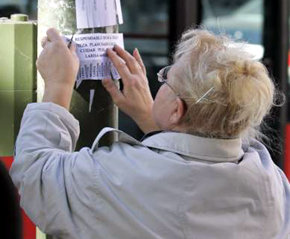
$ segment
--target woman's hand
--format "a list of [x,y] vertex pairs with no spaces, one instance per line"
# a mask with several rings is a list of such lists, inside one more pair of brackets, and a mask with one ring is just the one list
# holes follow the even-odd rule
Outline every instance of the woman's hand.
[[47,32],[47,37],[44,38],[42,42],[43,51],[41,53],[36,63],[39,72],[44,80],[45,84],[45,90],[43,100],[43,102],[52,102],[60,105],[68,109],[70,104],[72,93],[79,67],[79,61],[75,51],[76,47],[73,43],[69,49],[67,45],[56,29],[51,28]]
[[114,51],[110,49],[107,50],[108,57],[112,60],[113,63],[120,75],[122,79],[123,85],[123,91],[121,92],[114,83],[112,79],[106,79],[102,81],[103,85],[110,94],[114,102],[121,110],[132,118],[138,125],[145,134],[151,131],[158,130],[158,128],[153,120],[152,116],[152,112],[153,100],[149,87],[148,82],[146,75],[146,70],[140,55],[137,49],[134,49],[133,56],[119,46],[115,46]]

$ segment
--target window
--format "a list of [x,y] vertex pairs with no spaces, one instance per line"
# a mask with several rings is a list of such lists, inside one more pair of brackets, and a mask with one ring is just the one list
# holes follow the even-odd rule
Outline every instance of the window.
[[264,53],[264,49],[262,45],[263,35],[262,28],[263,30],[263,19],[264,17],[263,0],[254,0],[234,1],[230,5],[228,1],[218,0],[220,1],[206,0],[202,0],[203,14],[202,25],[215,33],[225,33],[231,36],[233,39],[238,40],[245,41],[249,44],[248,48],[250,52],[254,54],[257,59],[262,59]]
[[125,41],[125,48],[131,52],[137,47],[141,54],[144,62],[147,68],[147,72],[149,80],[156,76],[156,73],[159,69],[168,64],[169,46],[168,47],[169,17],[168,11],[169,5],[169,0],[157,0],[137,1],[131,0],[129,1],[122,1],[122,5],[124,21],[124,24],[120,26],[120,32],[124,33]]

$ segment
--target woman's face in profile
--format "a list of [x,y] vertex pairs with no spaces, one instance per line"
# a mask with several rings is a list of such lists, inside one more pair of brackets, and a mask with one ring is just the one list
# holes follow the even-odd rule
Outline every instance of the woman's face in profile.
[[171,127],[171,123],[172,125],[170,118],[174,112],[174,110],[176,106],[176,97],[177,97],[175,93],[169,85],[170,83],[170,77],[172,72],[173,66],[169,71],[167,75],[168,81],[168,84],[167,84],[165,83],[160,87],[155,98],[153,106],[153,118],[158,127],[162,130],[169,130]]

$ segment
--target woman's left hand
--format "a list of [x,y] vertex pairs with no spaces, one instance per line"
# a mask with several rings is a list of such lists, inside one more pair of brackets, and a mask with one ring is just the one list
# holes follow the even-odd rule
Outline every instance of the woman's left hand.
[[111,96],[115,104],[125,113],[129,116],[136,122],[143,132],[147,133],[158,129],[153,119],[152,114],[153,99],[150,90],[147,77],[146,76],[146,70],[140,55],[137,49],[135,49],[132,55],[118,46],[114,46],[114,52],[112,49],[108,49],[107,52],[108,56],[112,61],[114,65],[119,73],[122,79],[123,85],[123,91],[120,91],[113,81],[110,79],[106,79],[102,81],[103,85]]

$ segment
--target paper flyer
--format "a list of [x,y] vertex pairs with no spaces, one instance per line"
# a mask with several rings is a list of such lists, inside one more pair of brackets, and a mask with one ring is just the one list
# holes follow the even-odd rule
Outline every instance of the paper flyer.
[[121,7],[120,0],[76,0],[76,9],[77,27],[78,29],[93,28],[109,26],[115,25],[123,23],[123,19]]
[[[80,67],[79,72],[77,78],[77,85],[80,84],[80,81],[89,79],[92,80],[99,80],[109,78],[119,79],[120,77],[117,71],[110,60],[107,56],[106,51],[109,48],[113,48],[116,44],[123,48],[124,48],[123,34],[118,33],[112,34],[96,33],[91,34],[84,34],[74,35],[73,40],[77,47],[76,52],[80,61]],[[70,35],[66,37],[70,40]]]

